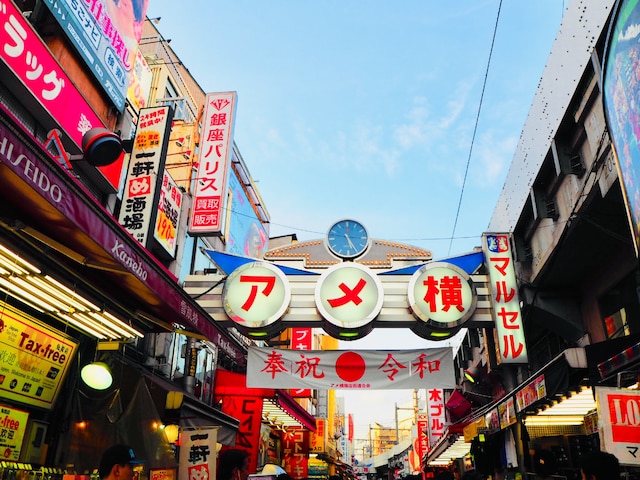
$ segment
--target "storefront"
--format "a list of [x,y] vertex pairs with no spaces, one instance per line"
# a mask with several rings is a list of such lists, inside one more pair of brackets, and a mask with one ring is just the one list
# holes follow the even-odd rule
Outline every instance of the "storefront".
[[[0,195],[4,206],[0,221],[0,291],[2,295],[4,335],[12,334],[14,320],[7,321],[9,309],[13,318],[22,318],[25,329],[2,351],[7,359],[14,358],[33,373],[7,380],[13,391],[34,392],[27,395],[2,392],[2,405],[24,417],[22,436],[37,436],[37,442],[23,442],[39,446],[21,451],[15,444],[12,461],[83,470],[85,464],[95,468],[101,452],[113,438],[127,438],[122,431],[116,436],[78,434],[76,443],[67,443],[71,424],[81,426],[90,412],[77,410],[81,403],[73,400],[82,392],[79,376],[80,368],[104,355],[131,360],[141,357],[134,353],[148,333],[180,329],[193,332],[210,340],[230,364],[242,366],[245,360],[243,346],[212,322],[198,304],[182,291],[174,276],[120,226],[117,222],[71,174],[59,165],[42,144],[26,131],[4,104],[0,105],[0,175],[3,187]],[[146,391],[138,381],[142,375],[117,362],[123,376],[114,375],[114,387],[106,416],[119,417],[119,410],[146,404]],[[60,362],[55,369],[29,367],[22,358],[32,358],[39,353]],[[138,447],[141,456],[152,449],[147,438],[139,440]],[[159,414],[146,417],[159,433],[161,422]],[[110,353],[98,350],[111,340],[115,340],[116,350]],[[58,347],[56,354],[45,350],[47,342]],[[163,456],[149,455],[161,465]],[[46,401],[41,400],[48,390],[53,392]]]

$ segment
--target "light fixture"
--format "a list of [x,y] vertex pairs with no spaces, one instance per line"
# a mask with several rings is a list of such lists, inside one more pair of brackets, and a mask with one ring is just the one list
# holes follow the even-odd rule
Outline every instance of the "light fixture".
[[142,338],[144,334],[109,312],[97,306],[74,289],[70,288],[51,276],[43,273],[38,266],[31,263],[4,245],[0,244],[0,292],[7,293],[40,312],[53,316],[62,322],[73,326],[88,335],[100,340]]
[[113,379],[110,369],[106,363],[102,362],[97,362],[93,362],[84,366],[81,371],[81,377],[85,384],[96,390],[104,390],[108,388],[112,385]]
[[466,380],[472,383],[477,383],[480,379],[480,371],[478,367],[473,367],[465,370],[464,371],[464,376]]
[[165,437],[166,435],[167,440],[170,444],[174,444],[178,440],[179,434],[179,426],[175,424],[169,424],[164,427]]

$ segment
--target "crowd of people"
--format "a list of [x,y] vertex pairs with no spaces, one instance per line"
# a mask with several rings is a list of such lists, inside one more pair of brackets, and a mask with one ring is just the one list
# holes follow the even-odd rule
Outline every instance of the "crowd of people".
[[[141,459],[137,458],[133,449],[129,445],[116,444],[104,451],[99,466],[100,480],[134,480],[136,475],[134,469],[135,465],[143,463]],[[580,459],[580,466],[581,480],[621,480],[621,468],[618,460],[613,454],[602,451],[598,451],[585,456]],[[247,451],[233,448],[221,452],[218,459],[216,480],[248,480],[249,474],[249,456]],[[544,455],[538,455],[536,459],[536,480],[551,480],[554,472],[550,462],[546,461]],[[487,476],[475,470],[471,470],[464,473],[459,480],[487,480]],[[500,465],[493,473],[491,480],[506,480],[506,469]],[[457,480],[456,476],[450,471],[444,471],[435,476],[435,480]],[[288,474],[282,473],[277,476],[276,480],[293,480]]]

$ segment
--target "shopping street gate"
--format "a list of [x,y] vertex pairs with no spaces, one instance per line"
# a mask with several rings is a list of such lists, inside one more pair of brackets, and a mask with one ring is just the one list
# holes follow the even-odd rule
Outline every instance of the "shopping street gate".
[[334,338],[352,340],[364,337],[374,328],[408,328],[420,337],[431,340],[443,340],[451,337],[462,328],[496,328],[503,363],[527,363],[527,356],[510,237],[506,234],[484,234],[482,238],[483,250],[438,261],[428,262],[392,270],[373,269],[353,261],[344,261],[323,269],[303,269],[210,250],[205,251],[221,273],[188,276],[183,287],[217,322],[234,327],[250,338],[264,340],[272,338],[288,328],[299,327],[321,328]]

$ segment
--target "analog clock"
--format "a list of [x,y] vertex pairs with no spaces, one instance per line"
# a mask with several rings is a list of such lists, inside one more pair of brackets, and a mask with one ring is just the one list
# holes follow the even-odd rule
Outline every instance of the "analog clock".
[[343,219],[333,224],[327,233],[326,244],[331,253],[339,257],[345,259],[351,259],[360,256],[367,248],[369,244],[369,239],[367,231],[363,225],[357,221],[349,219]]

